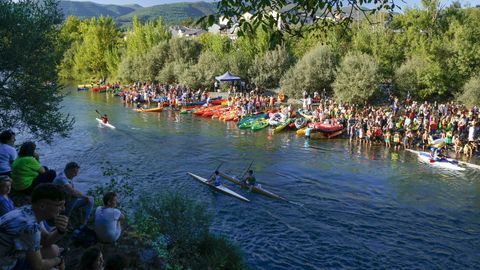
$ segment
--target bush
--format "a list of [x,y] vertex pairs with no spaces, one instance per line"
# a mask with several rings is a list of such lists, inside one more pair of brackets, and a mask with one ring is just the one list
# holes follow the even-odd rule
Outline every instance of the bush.
[[362,103],[371,100],[378,91],[380,78],[379,73],[379,68],[373,57],[362,53],[349,53],[344,58],[339,67],[336,80],[333,84],[334,93],[336,99],[343,102]]
[[224,269],[233,270],[246,269],[248,268],[243,261],[242,254],[241,250],[229,240],[222,236],[209,235],[204,238],[199,247],[200,259],[198,263],[193,269]]
[[295,97],[301,97],[304,90],[310,93],[322,89],[331,90],[331,84],[335,78],[336,59],[330,47],[326,46],[319,46],[314,49],[305,55],[303,57],[296,65],[287,71],[281,80],[280,84],[282,89],[288,96]]
[[211,215],[207,212],[205,205],[197,203],[186,196],[176,193],[166,193],[154,198],[144,197],[139,200],[137,210],[134,216],[135,229],[140,233],[148,236],[148,238],[153,239],[153,247],[161,257],[165,258],[168,265],[167,269],[246,269],[241,252],[238,247],[224,237],[209,235],[209,228],[212,219]]
[[281,78],[290,67],[292,63],[292,58],[286,48],[279,46],[275,50],[266,52],[263,56],[257,56],[249,70],[253,83],[260,88],[264,89],[267,88],[275,88],[279,86],[279,82]]
[[140,199],[137,210],[134,217],[136,228],[139,232],[149,235],[151,238],[156,239],[163,236],[167,238],[171,245],[167,259],[170,264],[187,266],[198,259],[197,247],[208,234],[208,230],[211,222],[211,217],[206,211],[205,206],[197,203],[178,193],[167,193],[154,199],[146,197]]
[[134,185],[130,182],[132,170],[128,169],[129,168],[123,169],[121,165],[118,167],[113,165],[109,162],[105,162],[101,168],[105,177],[110,177],[110,181],[106,183],[98,185],[90,189],[86,194],[94,197],[96,206],[103,205],[103,195],[108,192],[115,192],[117,195],[120,202],[119,207],[120,209],[124,210],[131,206],[133,202],[134,196]]
[[400,95],[405,96],[409,91],[413,98],[423,99],[427,99],[445,94],[447,90],[443,80],[442,68],[437,63],[420,56],[414,56],[405,62],[396,70],[394,84],[396,93]]
[[478,106],[480,103],[480,76],[476,76],[471,78],[470,79],[463,87],[462,92],[457,98],[458,101],[468,106]]

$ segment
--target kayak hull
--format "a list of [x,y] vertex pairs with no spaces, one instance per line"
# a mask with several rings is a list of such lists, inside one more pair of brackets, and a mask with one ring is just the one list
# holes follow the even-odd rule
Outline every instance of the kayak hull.
[[[259,186],[253,186],[251,190],[256,193],[272,198],[281,200],[288,201],[288,200],[282,197],[263,188]],[[246,189],[250,189],[250,186],[246,184],[234,177],[223,173],[219,171],[219,175],[225,179],[230,181]]]
[[459,162],[455,160],[447,158],[437,161],[432,160],[430,154],[426,152],[417,151],[409,149],[405,149],[411,152],[417,154],[419,160],[432,166],[444,169],[460,171],[462,171],[467,170],[463,167],[459,166]]
[[113,129],[117,128],[116,127],[107,122],[108,123],[104,123],[101,119],[97,118],[96,117],[97,122],[103,126]]
[[211,184],[207,182],[209,180],[207,179],[189,172],[187,174],[191,176],[194,179],[206,185],[207,185],[213,189],[241,200],[246,202],[250,202],[250,200],[235,192],[229,189],[223,185],[217,186]]

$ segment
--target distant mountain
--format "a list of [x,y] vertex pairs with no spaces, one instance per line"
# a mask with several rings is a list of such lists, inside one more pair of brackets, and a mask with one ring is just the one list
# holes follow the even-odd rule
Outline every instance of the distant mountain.
[[135,10],[143,8],[142,6],[138,5],[129,5],[125,6],[115,5],[104,5],[91,2],[59,1],[59,7],[63,12],[65,16],[76,16],[81,18],[92,17],[105,16],[118,17],[135,11]]
[[143,22],[150,20],[156,20],[160,15],[166,23],[175,24],[180,22],[186,19],[191,18],[195,20],[203,16],[213,14],[216,12],[216,3],[198,2],[188,2],[165,4],[148,7],[143,7],[137,4],[129,5],[104,5],[91,2],[63,1],[60,1],[59,6],[62,10],[65,16],[76,16],[82,18],[105,16],[109,16],[114,17],[118,24],[123,26],[131,24],[133,17],[136,16]]
[[131,22],[134,16],[137,16],[140,20],[144,22],[150,20],[154,20],[160,16],[168,23],[177,23],[184,20],[189,18],[198,19],[206,15],[214,14],[217,10],[216,3],[198,2],[186,2],[182,3],[178,3],[166,4],[142,8],[121,16],[116,19],[120,23],[126,23]]

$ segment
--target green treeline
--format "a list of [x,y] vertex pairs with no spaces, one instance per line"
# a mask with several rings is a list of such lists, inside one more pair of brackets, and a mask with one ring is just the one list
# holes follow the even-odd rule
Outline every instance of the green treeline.
[[68,18],[61,29],[60,42],[66,53],[58,69],[61,78],[85,82],[105,78],[126,83],[137,81],[153,81],[163,83],[177,83],[196,88],[211,88],[214,77],[228,70],[242,77],[249,83],[263,89],[278,87],[291,97],[300,97],[302,92],[325,91],[339,100],[360,103],[374,100],[387,88],[397,95],[404,96],[410,93],[414,98],[435,100],[456,99],[469,105],[478,104],[480,97],[480,8],[463,8],[457,3],[440,10],[434,1],[425,1],[423,9],[409,9],[392,17],[379,13],[354,22],[347,28],[339,26],[324,30],[307,31],[301,36],[285,36],[282,42],[275,44],[267,27],[257,29],[255,35],[238,37],[235,41],[224,35],[206,33],[196,38],[173,38],[161,19],[143,24],[134,18],[132,28],[122,33],[108,16],[81,21],[73,17]]

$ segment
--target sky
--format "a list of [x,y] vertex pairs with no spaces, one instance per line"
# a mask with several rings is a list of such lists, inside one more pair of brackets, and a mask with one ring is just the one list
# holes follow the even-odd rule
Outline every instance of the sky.
[[[121,5],[134,4],[138,4],[145,7],[156,5],[169,3],[184,2],[198,2],[201,0],[92,0],[94,1],[86,0],[75,0],[78,1],[86,1],[98,3],[103,4],[114,4]],[[400,6],[419,7],[421,6],[421,0],[395,0],[395,3]],[[468,5],[473,6],[480,5],[480,0],[460,0],[459,2],[464,6]],[[447,5],[447,6],[453,2],[452,0],[441,0],[442,3]],[[205,1],[212,2],[207,0]]]

